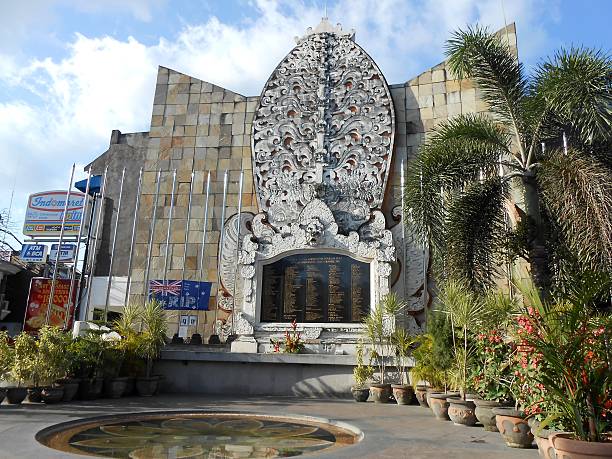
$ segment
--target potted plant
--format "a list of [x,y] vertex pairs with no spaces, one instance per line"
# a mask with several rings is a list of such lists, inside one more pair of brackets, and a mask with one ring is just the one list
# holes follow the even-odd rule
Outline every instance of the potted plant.
[[291,330],[286,330],[282,341],[271,338],[270,342],[272,345],[274,353],[282,352],[296,354],[301,353],[304,349],[304,344],[302,341],[302,332],[297,329],[298,325],[295,319],[291,322]]
[[101,337],[106,345],[103,354],[104,384],[103,392],[106,397],[111,398],[120,398],[123,394],[127,386],[127,377],[120,376],[121,366],[123,365],[124,351],[121,345],[122,337],[116,332],[103,333]]
[[[5,381],[7,377],[9,377],[12,362],[14,358],[13,350],[9,343],[9,336],[7,331],[3,330],[0,333],[0,381]],[[0,387],[0,404],[1,404],[6,395],[6,390],[4,387]]]
[[353,374],[355,383],[351,388],[352,395],[355,401],[360,402],[366,402],[369,396],[369,382],[373,376],[374,370],[371,364],[364,365],[364,346],[361,340],[356,347],[356,365],[353,370]]
[[39,330],[36,350],[37,352],[35,361],[37,381],[40,385],[41,389],[41,398],[44,403],[56,403],[62,400],[64,390],[61,385],[54,385],[54,383],[66,373],[68,366],[68,361],[66,357],[66,352],[67,346],[66,335],[60,328],[52,326],[46,325]]
[[531,385],[541,386],[543,393],[543,402],[548,403],[546,420],[542,423],[545,428],[550,421],[560,421],[567,431],[549,434],[549,440],[558,457],[577,458],[587,457],[598,458],[612,458],[612,443],[610,435],[612,428],[612,375],[610,346],[612,325],[612,316],[598,313],[595,307],[599,300],[607,301],[610,289],[610,277],[593,274],[575,282],[573,290],[562,296],[545,301],[540,298],[537,289],[530,284],[523,284],[521,288],[524,296],[528,299],[528,306],[524,315],[526,323],[521,337],[526,345],[530,347],[533,355],[538,356],[544,363],[529,381]]
[[484,308],[481,320],[481,330],[473,337],[474,351],[470,380],[470,385],[478,395],[474,400],[476,406],[475,413],[478,420],[487,431],[497,432],[496,416],[491,409],[506,406],[512,406],[512,396],[511,387],[516,378],[514,371],[513,360],[515,356],[515,346],[510,337],[509,327],[513,319],[513,315],[517,310],[517,304],[510,296],[501,292],[489,291],[484,298]]
[[407,359],[414,343],[413,337],[403,328],[398,328],[391,334],[391,343],[395,349],[396,367],[399,374],[400,384],[392,384],[393,395],[398,405],[407,405],[412,402],[414,395],[414,391],[408,380],[407,367],[408,364]]
[[452,326],[454,349],[454,378],[459,391],[459,396],[446,398],[449,403],[448,414],[454,424],[472,426],[476,424],[475,405],[473,400],[469,400],[466,396],[469,382],[468,376],[473,356],[473,346],[470,339],[480,325],[484,309],[482,300],[461,283],[453,280],[447,280],[440,292],[439,301],[443,309],[448,315]]
[[88,330],[85,335],[77,338],[71,343],[71,349],[78,363],[76,373],[80,380],[78,396],[81,400],[92,400],[97,398],[101,395],[103,387],[103,378],[100,377],[101,372],[100,368],[104,349],[104,344],[101,339],[100,334],[96,331]]
[[405,307],[405,303],[399,300],[397,296],[393,293],[389,293],[383,297],[370,314],[364,319],[365,331],[367,337],[372,347],[371,355],[375,360],[378,367],[379,383],[370,384],[370,393],[375,403],[387,403],[391,395],[391,385],[385,382],[387,370],[387,359],[392,353],[391,334],[393,333],[395,316]]
[[79,364],[78,358],[80,357],[75,352],[74,345],[74,341],[70,332],[66,332],[64,335],[64,346],[65,368],[65,373],[54,384],[60,386],[64,389],[62,400],[64,402],[69,402],[74,399],[78,392],[81,380],[76,376]]
[[152,375],[153,364],[154,360],[158,358],[162,347],[164,346],[167,332],[167,320],[163,309],[161,303],[154,300],[146,303],[142,310],[141,317],[143,329],[140,334],[138,352],[141,357],[145,359],[146,363],[146,367],[145,376],[137,378],[136,383],[137,392],[142,396],[151,396],[156,392],[159,380],[159,377]]
[[35,359],[36,351],[36,344],[34,338],[26,332],[22,332],[15,338],[13,350],[13,359],[9,376],[12,381],[17,383],[16,386],[8,386],[6,389],[6,397],[9,404],[21,404],[27,395],[27,391],[23,384],[32,378],[32,366],[31,362]]
[[415,342],[415,348],[412,353],[415,362],[410,371],[410,376],[412,381],[415,386],[415,395],[418,402],[421,407],[428,407],[427,396],[427,390],[429,386],[439,379],[437,369],[432,365],[433,338],[431,334],[427,333],[416,337]]

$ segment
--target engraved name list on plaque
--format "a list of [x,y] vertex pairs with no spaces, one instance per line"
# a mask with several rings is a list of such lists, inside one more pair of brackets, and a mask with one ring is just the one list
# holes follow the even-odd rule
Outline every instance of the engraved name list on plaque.
[[370,268],[368,264],[344,255],[323,253],[291,255],[269,264],[263,265],[262,285],[261,322],[289,322],[293,321],[309,323],[359,323],[370,311]]

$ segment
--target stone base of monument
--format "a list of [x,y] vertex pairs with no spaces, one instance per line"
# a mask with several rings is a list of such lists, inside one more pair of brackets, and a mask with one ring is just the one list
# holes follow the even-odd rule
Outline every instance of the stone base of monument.
[[231,342],[231,353],[243,353],[258,354],[258,344],[255,338],[246,336],[241,336]]

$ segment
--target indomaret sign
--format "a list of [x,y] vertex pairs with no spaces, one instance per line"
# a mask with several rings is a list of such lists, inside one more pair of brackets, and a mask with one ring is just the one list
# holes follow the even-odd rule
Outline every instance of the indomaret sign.
[[[23,230],[23,234],[27,236],[59,236],[61,229],[64,209],[66,201],[67,191],[58,190],[37,193],[30,195],[28,199],[28,203]],[[78,236],[83,209],[85,202],[85,195],[77,191],[72,191],[69,199],[64,227],[64,236]]]

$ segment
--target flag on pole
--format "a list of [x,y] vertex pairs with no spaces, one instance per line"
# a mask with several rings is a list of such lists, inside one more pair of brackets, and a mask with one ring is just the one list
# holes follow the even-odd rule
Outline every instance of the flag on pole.
[[174,281],[170,280],[165,282],[162,280],[151,280],[149,284],[149,299],[154,299],[160,302],[165,310],[208,310],[208,306],[212,284],[211,282],[204,282],[185,280]]

